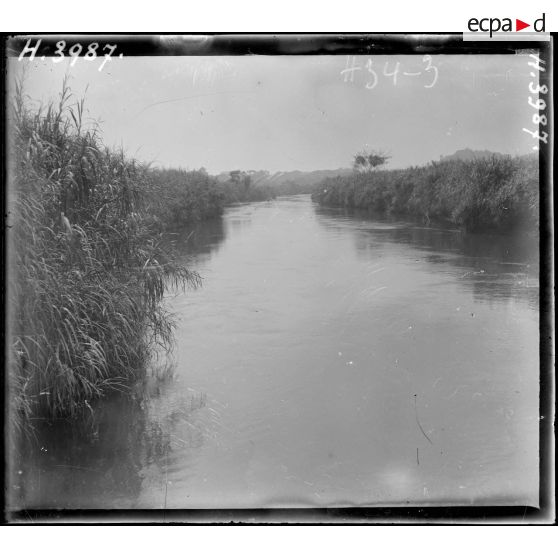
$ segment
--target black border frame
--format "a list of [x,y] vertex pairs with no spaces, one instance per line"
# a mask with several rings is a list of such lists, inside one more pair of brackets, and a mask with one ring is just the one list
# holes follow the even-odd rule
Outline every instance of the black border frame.
[[[306,508],[231,509],[211,510],[46,510],[32,509],[10,512],[5,508],[5,490],[1,495],[3,506],[3,522],[13,524],[97,524],[120,525],[143,524],[281,525],[440,524],[551,524],[556,521],[556,488],[554,424],[552,420],[556,412],[554,366],[554,235],[553,208],[553,103],[549,101],[546,112],[549,123],[549,144],[539,151],[540,189],[540,375],[540,464],[539,507],[501,506]],[[28,39],[42,39],[37,56],[53,56],[56,41],[63,39],[69,41],[92,37],[98,42],[116,42],[124,56],[318,55],[415,54],[513,54],[518,50],[537,49],[547,62],[546,72],[540,74],[540,84],[549,86],[549,100],[554,98],[553,33],[549,41],[463,41],[461,33],[190,33],[49,33],[4,34],[0,47],[0,70],[4,79],[0,112],[2,131],[3,156],[0,166],[4,187],[2,201],[4,209],[7,201],[6,174],[7,149],[6,144],[7,58],[18,56]],[[2,259],[6,263],[6,213],[4,212]],[[6,436],[3,436],[1,449],[6,460]],[[7,461],[4,461],[4,488],[7,482]],[[5,432],[5,412],[0,418],[0,424]],[[7,376],[2,386],[7,396]],[[6,350],[5,329],[1,339]],[[5,310],[6,296],[1,299]],[[4,286],[7,271],[4,264]]]

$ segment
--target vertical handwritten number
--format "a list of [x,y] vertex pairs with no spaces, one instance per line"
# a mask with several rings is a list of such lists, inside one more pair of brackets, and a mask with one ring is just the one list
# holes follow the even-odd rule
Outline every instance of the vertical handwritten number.
[[384,63],[383,74],[386,77],[392,77],[393,75],[393,85],[395,86],[397,83],[397,76],[399,72],[400,64],[399,62],[396,62],[394,71],[390,73],[388,70],[389,62]]
[[436,66],[432,65],[432,56],[428,54],[424,56],[422,61],[427,63],[425,70],[426,71],[433,71],[433,79],[430,85],[426,85],[423,87],[428,88],[432,88],[436,83],[438,79],[438,70]]
[[102,71],[103,68],[106,63],[106,62],[110,60],[112,55],[116,49],[117,45],[106,44],[103,48],[103,50],[108,50],[109,52],[110,53],[104,55],[104,59],[101,65],[99,66],[98,71]]
[[541,85],[534,85],[532,81],[529,84],[529,91],[534,94],[537,93],[547,94],[548,92],[548,87],[545,85],[539,86]]
[[[545,100],[540,98],[541,95],[546,95],[549,90],[547,85],[534,84],[530,81],[528,89],[533,94],[538,94],[539,98],[535,100],[530,96],[528,98],[528,104],[538,112],[532,115],[532,123],[538,127],[538,130],[532,131],[523,127],[523,131],[531,135],[534,140],[547,144],[549,136],[547,132],[541,131],[541,127],[548,126],[548,120],[545,114],[540,115],[538,111],[545,111],[547,105]],[[534,60],[527,64],[540,72],[545,72],[545,67],[546,61],[531,53],[530,57]],[[531,148],[537,152],[539,149],[539,143]],[[530,72],[531,77],[535,77],[534,73]]]
[[53,63],[57,63],[62,61],[63,60],[65,56],[64,54],[64,50],[66,46],[66,42],[64,41],[60,41],[56,43],[55,57],[53,59]]
[[543,126],[546,126],[548,122],[547,123],[547,118],[544,114],[542,115],[537,114],[539,113],[535,113],[532,118],[532,122],[535,124],[539,124]]
[[367,71],[372,75],[373,80],[371,83],[370,81],[365,84],[366,89],[374,89],[378,82],[378,78],[377,73],[373,70],[372,65],[373,67],[373,62],[371,58],[368,58],[368,59],[365,66]]
[[541,141],[547,144],[548,137],[548,133],[543,131],[540,135],[538,130],[532,131],[526,128],[524,128],[521,130],[531,135],[533,139]]
[[537,110],[545,110],[546,108],[546,102],[542,99],[538,99],[534,102],[533,99],[530,95],[528,98],[528,104],[532,107]]
[[540,72],[544,72],[546,71],[544,66],[546,63],[546,61],[542,59],[538,56],[534,54],[530,54],[529,56],[534,60],[532,62],[528,62],[528,65],[540,71]]

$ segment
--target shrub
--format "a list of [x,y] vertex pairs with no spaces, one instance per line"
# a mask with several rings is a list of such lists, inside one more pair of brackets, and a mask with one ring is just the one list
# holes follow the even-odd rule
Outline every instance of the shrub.
[[149,214],[156,218],[163,229],[175,229],[207,219],[221,215],[223,211],[225,196],[215,177],[210,177],[204,169],[189,171],[178,169],[155,169],[148,172],[149,180],[145,187],[148,200],[147,209]]
[[471,231],[487,229],[504,231],[519,227],[537,228],[538,224],[539,200],[537,157],[533,155],[520,157],[494,156],[467,161],[453,160],[432,163],[428,165],[400,170],[386,170],[367,173],[357,173],[347,176],[327,179],[319,184],[313,194],[313,199],[323,205],[328,205],[361,208],[381,213],[417,216],[427,222],[433,219],[447,221]]
[[237,170],[229,172],[229,179],[223,185],[223,193],[226,204],[246,202],[267,201],[273,199],[275,195],[271,187],[254,183],[252,175],[253,171],[244,171]]
[[103,145],[96,126],[85,127],[83,101],[71,105],[71,94],[64,83],[59,103],[32,110],[29,106],[18,83],[11,112],[10,181],[11,228],[9,238],[10,268],[10,393],[16,426],[31,415],[54,416],[71,415],[88,406],[89,401],[110,389],[122,389],[141,373],[155,345],[169,348],[172,342],[172,320],[162,303],[166,288],[199,285],[200,276],[178,264],[144,211],[143,192],[149,182],[149,172],[145,166]]

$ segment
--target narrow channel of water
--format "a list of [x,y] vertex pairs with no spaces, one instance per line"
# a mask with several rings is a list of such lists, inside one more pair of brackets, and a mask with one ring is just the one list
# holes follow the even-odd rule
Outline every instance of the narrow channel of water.
[[203,288],[168,298],[179,322],[172,377],[151,378],[136,399],[113,397],[100,404],[89,426],[63,423],[39,429],[39,444],[16,473],[15,490],[21,504],[30,508],[213,508],[387,505],[538,505],[538,393],[539,361],[538,257],[536,242],[523,238],[467,234],[396,221],[371,219],[316,207],[306,195],[228,208],[223,219],[201,225],[194,234],[179,235],[177,243],[184,259],[204,277]]

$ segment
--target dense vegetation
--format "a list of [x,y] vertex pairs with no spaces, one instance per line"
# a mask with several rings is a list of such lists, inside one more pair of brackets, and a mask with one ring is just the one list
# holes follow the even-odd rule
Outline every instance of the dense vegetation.
[[230,172],[228,180],[223,185],[224,199],[227,204],[241,202],[264,201],[271,200],[274,196],[272,189],[268,186],[257,184],[250,173],[243,171],[238,170]]
[[89,407],[89,401],[111,389],[122,389],[141,373],[155,345],[167,347],[172,343],[172,321],[161,301],[167,288],[199,285],[199,276],[176,263],[154,221],[145,211],[144,199],[152,176],[145,166],[103,145],[96,127],[85,127],[83,119],[83,102],[73,103],[68,89],[64,86],[59,103],[31,110],[18,85],[11,110],[10,181],[9,291],[10,299],[10,385],[11,416],[16,427],[27,423],[30,416],[65,416]]
[[151,169],[147,175],[148,180],[143,186],[147,201],[147,211],[154,219],[162,230],[173,230],[221,215],[225,206],[234,203],[245,202],[264,201],[272,199],[274,195],[270,187],[254,184],[250,174],[242,171],[231,171],[226,181],[220,181],[215,177],[209,175],[205,169],[194,170],[172,169]]
[[318,185],[313,194],[313,199],[323,205],[359,208],[385,214],[417,216],[426,222],[437,220],[453,223],[469,231],[488,230],[504,231],[520,227],[538,228],[539,202],[539,184],[538,161],[536,155],[519,157],[494,156],[466,161],[454,160],[434,162],[426,166],[409,168],[402,170],[374,170],[367,172],[355,172],[348,176],[326,179]]
[[225,191],[215,178],[208,175],[204,169],[189,171],[178,169],[152,169],[147,174],[148,180],[144,187],[147,200],[147,212],[156,220],[162,229],[173,229],[221,215],[225,202]]
[[10,323],[10,392],[14,423],[18,428],[32,416],[70,416],[90,406],[90,401],[112,389],[124,389],[142,373],[156,345],[168,349],[172,343],[172,320],[162,301],[168,287],[199,286],[201,277],[178,264],[163,233],[222,215],[225,204],[272,199],[271,188],[254,185],[248,173],[234,170],[224,184],[201,170],[153,169],[103,145],[97,127],[83,124],[83,101],[74,103],[65,84],[58,103],[31,109],[18,84],[11,112],[13,135],[11,144],[10,205]]
[[[198,286],[201,280],[197,274],[176,263],[172,250],[164,239],[164,232],[220,215],[226,204],[271,199],[274,195],[272,184],[259,184],[250,172],[232,171],[224,181],[208,175],[205,170],[153,169],[103,145],[97,127],[83,124],[83,102],[74,103],[65,85],[59,103],[36,109],[30,108],[18,86],[11,109],[9,259],[10,329],[10,393],[16,426],[26,417],[71,415],[88,407],[91,400],[112,389],[122,389],[142,374],[155,346],[169,347],[172,342],[172,320],[162,301],[168,287]],[[312,195],[321,204],[365,209],[392,214],[403,214],[449,221],[470,230],[490,228],[503,230],[526,224],[534,227],[538,222],[538,163],[536,158],[495,156],[467,161],[451,160],[403,170],[382,171],[378,160],[356,160],[355,172],[324,179]]]
[[[288,195],[311,194],[317,184],[326,178],[346,175],[352,173],[351,169],[341,168],[333,170],[298,171],[300,170],[273,173],[263,170],[235,171],[227,173],[220,173],[216,179],[221,183],[227,183],[237,189],[247,176],[250,181],[250,189],[253,193],[253,197],[260,199]],[[234,195],[228,198],[234,200]],[[241,198],[246,196],[239,194]]]

